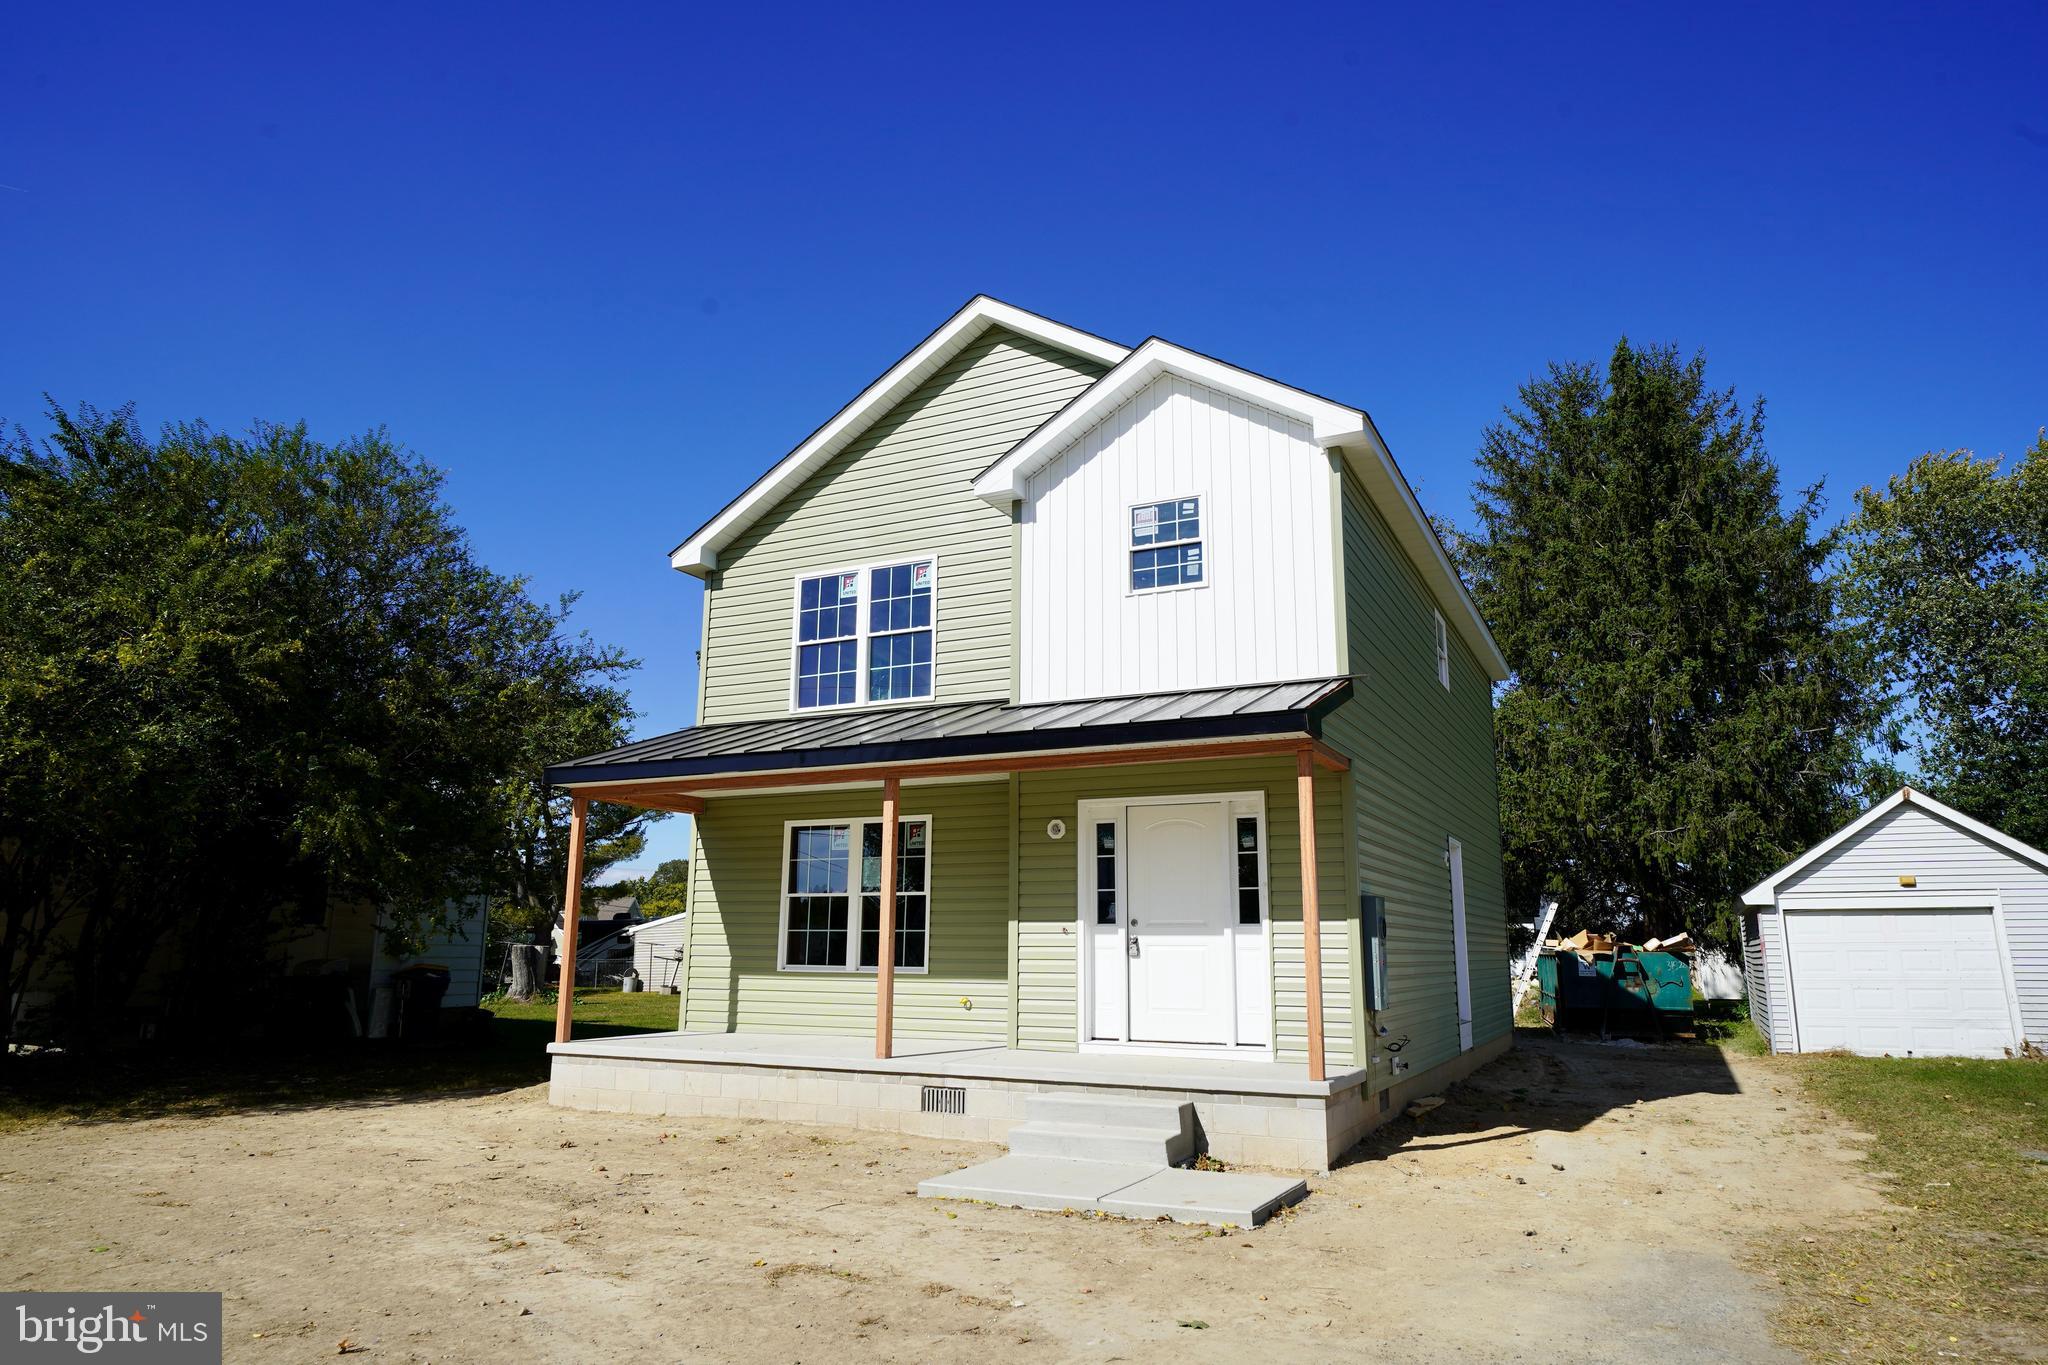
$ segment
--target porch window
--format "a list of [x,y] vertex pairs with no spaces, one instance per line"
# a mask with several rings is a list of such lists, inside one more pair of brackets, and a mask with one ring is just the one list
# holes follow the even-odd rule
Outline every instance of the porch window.
[[927,557],[889,564],[865,566],[797,579],[792,706],[798,710],[928,698],[934,695],[934,619],[936,580],[936,559]]
[[1263,893],[1258,820],[1254,817],[1240,816],[1235,819],[1236,883],[1239,925],[1258,926],[1263,920],[1262,907]]
[[[865,820],[831,824],[789,825],[780,967],[788,971],[874,971],[879,947],[881,820]],[[926,970],[929,931],[929,817],[898,821],[895,966],[900,970],[919,972]],[[860,932],[851,932],[853,849],[859,847]]]
[[1200,585],[1204,580],[1204,561],[1201,528],[1200,499],[1196,497],[1138,504],[1131,509],[1130,548],[1130,585],[1132,592]]
[[1097,925],[1112,926],[1118,923],[1116,896],[1116,824],[1108,821],[1095,824],[1095,880]]
[[[927,858],[928,822],[923,820],[899,821],[896,854],[896,886],[895,967],[900,970],[924,970],[928,923]],[[872,970],[877,968],[880,924],[880,872],[883,823],[874,821],[862,823],[862,912],[859,969]]]

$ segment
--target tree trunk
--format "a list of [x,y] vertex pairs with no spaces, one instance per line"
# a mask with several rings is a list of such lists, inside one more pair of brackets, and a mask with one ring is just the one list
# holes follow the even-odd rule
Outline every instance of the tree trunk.
[[531,944],[513,944],[509,950],[510,975],[506,993],[508,999],[523,1002],[531,999],[535,992],[536,976],[534,965],[536,949]]

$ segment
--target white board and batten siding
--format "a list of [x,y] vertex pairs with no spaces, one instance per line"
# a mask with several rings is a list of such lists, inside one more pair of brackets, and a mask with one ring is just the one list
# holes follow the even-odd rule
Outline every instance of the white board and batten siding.
[[[1159,378],[1086,430],[1030,477],[1021,510],[1021,701],[1036,702],[1332,676],[1338,672],[1334,599],[1332,481],[1329,462],[1306,423],[1170,373]],[[1199,497],[1205,583],[1139,593],[1130,590],[1131,510],[1140,503]]]
[[1758,905],[1758,934],[1770,1043],[1775,1052],[1813,1051],[1837,1046],[1867,1053],[2000,1056],[2024,1039],[2048,1044],[2048,869],[1947,818],[1917,793],[1774,887],[1774,904]]

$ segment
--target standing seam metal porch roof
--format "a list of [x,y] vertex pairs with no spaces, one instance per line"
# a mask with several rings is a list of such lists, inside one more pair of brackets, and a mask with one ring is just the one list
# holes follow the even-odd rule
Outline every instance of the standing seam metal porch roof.
[[1322,720],[1352,694],[1352,679],[1340,677],[1031,704],[983,701],[917,706],[867,707],[692,727],[549,767],[546,777],[551,785],[663,779],[978,757],[1022,753],[1296,735],[1318,738]]

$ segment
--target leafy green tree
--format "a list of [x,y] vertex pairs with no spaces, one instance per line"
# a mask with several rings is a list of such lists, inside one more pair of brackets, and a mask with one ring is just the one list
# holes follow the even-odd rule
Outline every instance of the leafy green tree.
[[638,890],[641,913],[650,919],[665,917],[681,913],[687,908],[687,892],[690,864],[687,859],[672,859],[661,862]]
[[2007,471],[2002,457],[1980,460],[1967,451],[1932,452],[1916,459],[1881,490],[1866,487],[1857,494],[1857,513],[1847,524],[1841,583],[1844,606],[1862,625],[1901,723],[1898,747],[1911,750],[1939,795],[1959,808],[2035,846],[2048,845],[2048,431]]
[[[440,476],[377,432],[333,446],[312,440],[304,427],[263,426],[241,439],[190,424],[145,438],[129,413],[51,410],[51,436],[0,438],[0,957],[14,991],[36,979],[62,989],[71,1035],[87,1041],[153,967],[176,976],[176,1009],[244,1009],[295,910],[338,899],[374,903],[399,940],[523,876],[505,793],[536,785],[565,733],[603,747],[622,738],[631,713],[615,684],[632,662],[564,629],[568,604],[539,605],[522,583],[482,566],[440,495]],[[628,841],[644,817],[632,816],[611,837]]]
[[1504,852],[1517,903],[1556,893],[1569,925],[1725,937],[1738,892],[1828,829],[1841,812],[1867,718],[1856,658],[1832,624],[1831,590],[1822,573],[1829,542],[1813,534],[1819,491],[1807,490],[1787,511],[1764,442],[1762,404],[1745,409],[1730,392],[1708,389],[1703,358],[1681,360],[1674,348],[1637,349],[1623,340],[1605,367],[1562,363],[1521,388],[1520,404],[1486,432],[1478,459],[1477,533],[1453,542],[1513,672],[1495,712]]

